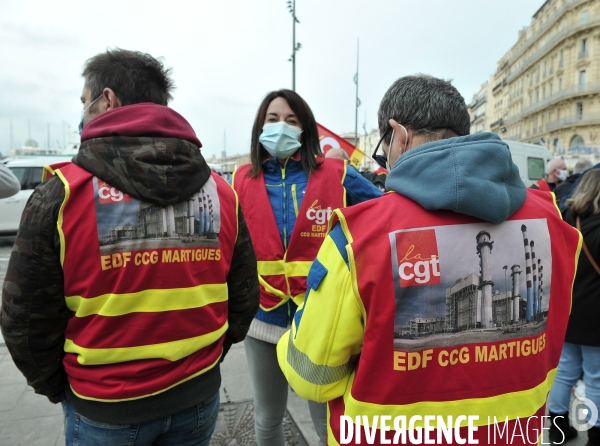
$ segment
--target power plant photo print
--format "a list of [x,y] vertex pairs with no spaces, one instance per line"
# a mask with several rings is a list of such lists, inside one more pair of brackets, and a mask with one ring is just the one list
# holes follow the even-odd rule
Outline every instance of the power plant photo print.
[[201,190],[184,202],[173,205],[162,206],[137,200],[95,177],[93,179],[98,235],[101,255],[119,252],[167,248],[219,247],[218,238],[221,224],[220,205],[215,180],[211,176]]
[[550,274],[543,274],[552,270],[551,246],[548,227],[545,218],[519,221],[508,221],[500,225],[484,223],[442,226],[396,231],[389,234],[396,304],[394,338],[395,349],[408,351],[481,342],[494,342],[517,337],[534,336],[544,331],[548,317],[550,282]]

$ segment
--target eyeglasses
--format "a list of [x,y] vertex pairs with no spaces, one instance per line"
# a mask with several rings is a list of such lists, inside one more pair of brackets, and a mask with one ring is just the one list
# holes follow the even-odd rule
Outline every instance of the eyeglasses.
[[393,129],[389,125],[386,130],[385,130],[374,151],[372,155],[372,159],[381,167],[385,169],[387,169],[387,155],[377,155],[378,150],[383,141],[386,137],[391,129]]

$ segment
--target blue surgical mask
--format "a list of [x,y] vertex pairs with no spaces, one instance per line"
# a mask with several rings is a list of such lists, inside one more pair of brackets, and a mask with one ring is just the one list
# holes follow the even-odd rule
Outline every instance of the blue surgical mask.
[[79,136],[82,133],[84,125],[84,120],[85,112],[99,99],[104,95],[101,95],[93,101],[83,110],[82,111],[80,120],[78,128],[79,132]]
[[258,140],[268,152],[274,157],[281,159],[286,159],[295,153],[302,144],[298,139],[303,130],[299,128],[282,121],[274,123],[268,123],[263,126],[263,130]]

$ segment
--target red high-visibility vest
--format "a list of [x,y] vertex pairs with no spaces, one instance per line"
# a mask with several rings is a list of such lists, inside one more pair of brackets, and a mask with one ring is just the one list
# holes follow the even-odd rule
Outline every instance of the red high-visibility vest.
[[[351,247],[351,268],[355,269],[359,306],[364,309],[364,345],[344,396],[329,402],[330,444],[340,443],[340,416],[367,416],[370,424],[376,416],[391,416],[387,440],[393,439],[395,416],[406,416],[406,426],[413,415],[423,417],[415,426],[423,426],[425,416],[435,416],[429,424],[434,430],[430,437],[436,439],[437,416],[442,416],[445,424],[450,415],[454,423],[459,416],[480,416],[473,424],[479,428],[473,437],[481,444],[528,444],[536,441],[544,422],[546,398],[557,369],[570,311],[572,289],[580,243],[580,233],[562,220],[550,194],[528,189],[526,201],[506,222],[496,225],[449,211],[428,211],[412,200],[393,193],[357,206],[336,211],[331,223],[340,222]],[[543,285],[531,279],[531,252],[532,248],[543,267]],[[510,436],[492,438],[495,420],[499,430],[506,428]],[[458,434],[467,439],[466,417]],[[533,313],[529,312],[529,299],[538,299],[537,304]],[[381,431],[377,428],[373,444],[380,445]]]
[[218,175],[213,174],[199,192],[183,203],[163,207],[138,200],[125,194],[72,162],[46,167],[46,173],[57,175],[64,184],[65,199],[59,211],[58,228],[61,241],[60,259],[64,274],[64,293],[67,306],[72,312],[65,331],[64,365],[72,391],[83,399],[111,402],[137,399],[157,394],[208,371],[218,363],[222,353],[222,345],[227,328],[228,300],[226,277],[229,271],[237,234],[237,199],[231,187]]
[[328,221],[333,209],[345,207],[345,189],[342,184],[346,173],[346,163],[333,159],[320,159],[321,165],[310,175],[304,198],[300,207],[287,250],[282,245],[277,225],[267,193],[263,173],[257,179],[248,176],[251,165],[241,166],[234,174],[232,184],[239,198],[257,256],[260,288],[260,305],[263,310],[269,311],[282,305],[289,299],[294,299],[297,303],[301,302],[306,291],[306,277],[326,234]]
[[548,182],[544,179],[539,179],[541,180],[536,181],[533,185],[537,187],[537,189],[542,191],[551,192],[551,189]]

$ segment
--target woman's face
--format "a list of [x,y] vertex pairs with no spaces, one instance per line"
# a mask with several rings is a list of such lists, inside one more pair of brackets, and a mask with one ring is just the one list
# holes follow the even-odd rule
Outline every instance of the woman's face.
[[295,126],[302,130],[303,128],[298,118],[290,107],[288,102],[283,97],[277,97],[269,104],[263,125],[269,123],[275,123],[281,121],[285,121],[287,124]]

